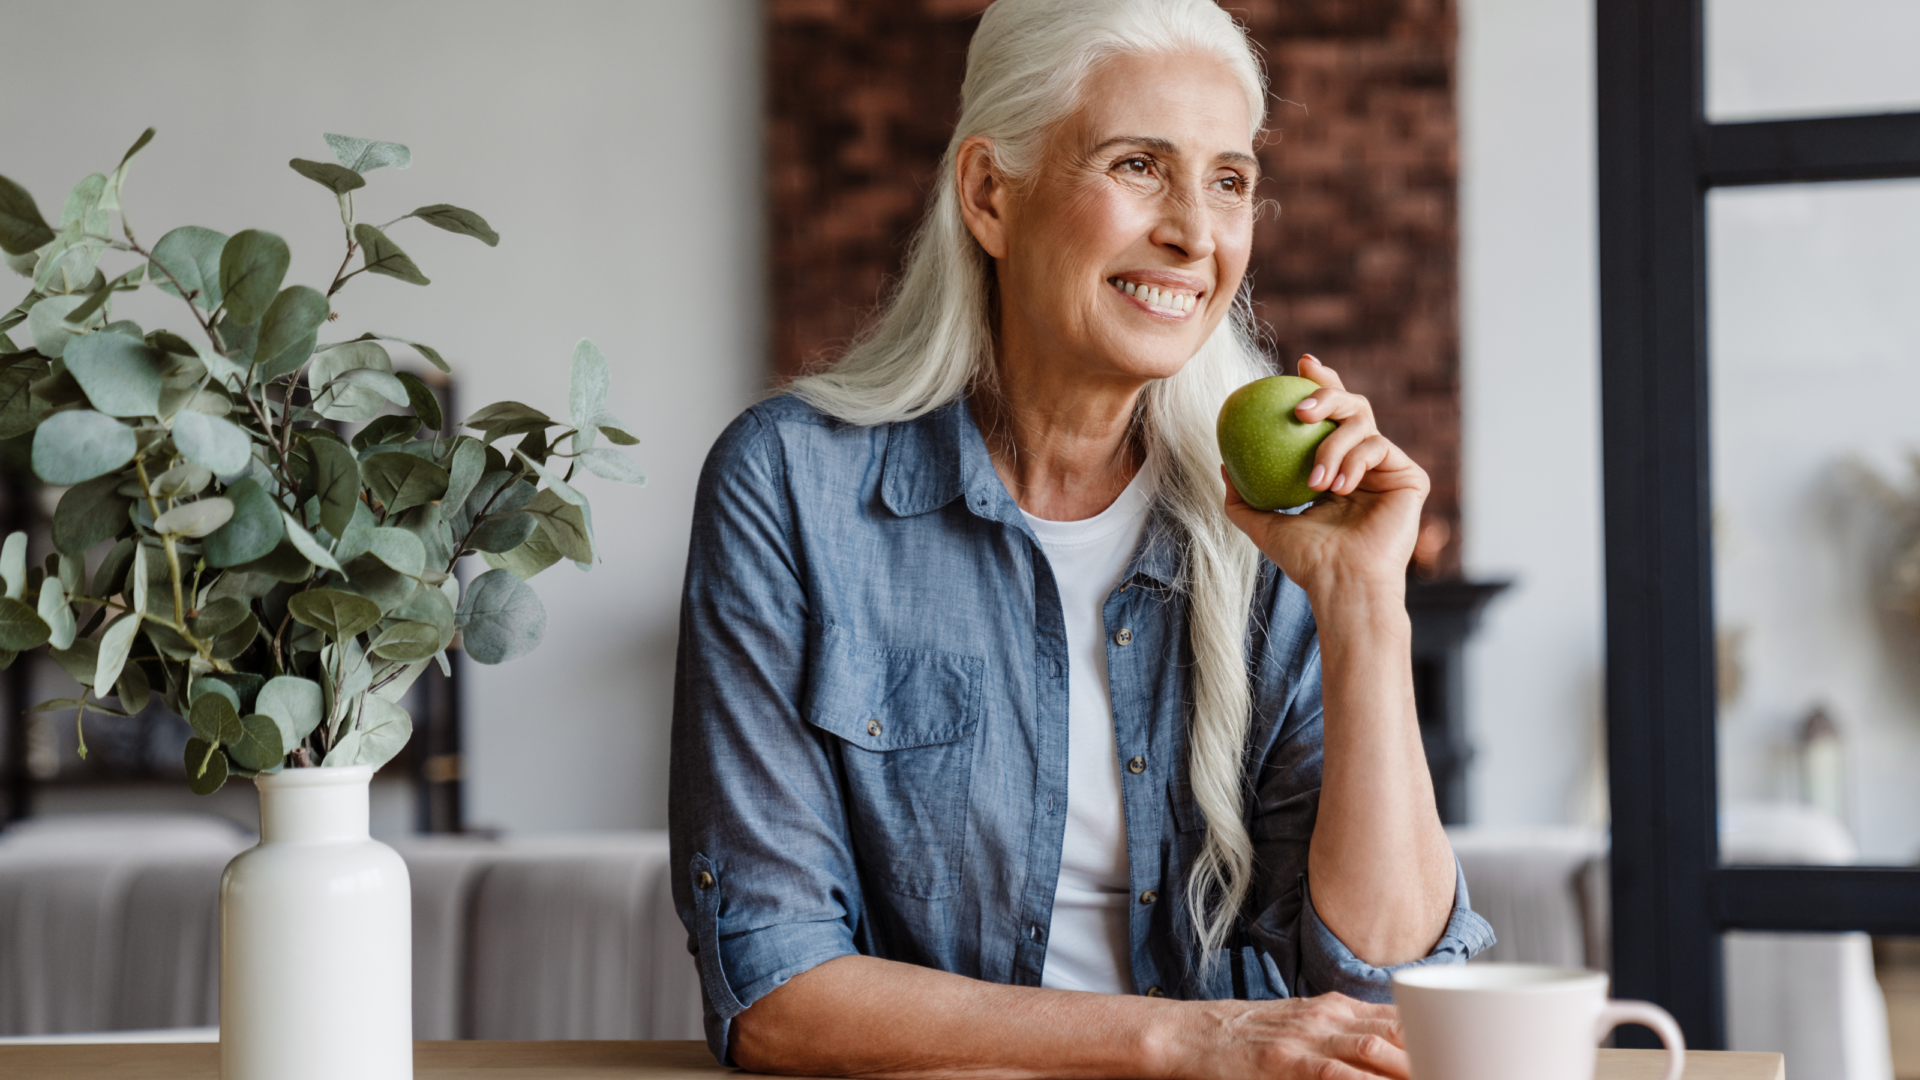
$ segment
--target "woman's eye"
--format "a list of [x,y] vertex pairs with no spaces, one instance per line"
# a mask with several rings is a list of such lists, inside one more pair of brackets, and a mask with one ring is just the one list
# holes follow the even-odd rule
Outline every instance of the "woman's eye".
[[1119,167],[1122,171],[1131,175],[1140,176],[1148,175],[1151,171],[1151,165],[1143,158],[1131,158],[1120,162]]

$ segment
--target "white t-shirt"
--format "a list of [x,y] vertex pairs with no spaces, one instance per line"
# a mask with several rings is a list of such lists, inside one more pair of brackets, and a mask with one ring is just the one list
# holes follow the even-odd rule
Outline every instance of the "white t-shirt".
[[1042,980],[1045,987],[1112,993],[1132,993],[1129,920],[1131,898],[1117,744],[1109,686],[1103,607],[1136,553],[1145,530],[1154,484],[1144,467],[1111,506],[1092,518],[1064,523],[1025,516],[1050,563],[1062,602],[1069,655],[1069,732],[1067,812],[1062,855]]

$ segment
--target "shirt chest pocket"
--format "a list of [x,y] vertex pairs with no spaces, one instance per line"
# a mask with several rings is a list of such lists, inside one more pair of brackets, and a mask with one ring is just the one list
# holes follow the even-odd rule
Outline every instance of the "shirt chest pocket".
[[829,744],[840,760],[852,843],[866,877],[890,891],[917,898],[941,899],[956,891],[964,862],[972,771],[985,662],[980,658],[930,650],[874,648],[856,641],[837,627],[820,628],[811,659],[803,712],[810,724],[833,737]]

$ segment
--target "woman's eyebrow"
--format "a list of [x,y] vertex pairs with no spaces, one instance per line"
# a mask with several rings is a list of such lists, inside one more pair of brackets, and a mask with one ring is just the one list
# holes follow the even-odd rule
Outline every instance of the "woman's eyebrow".
[[[1095,147],[1093,151],[1096,155],[1118,146],[1129,145],[1141,147],[1169,157],[1178,157],[1181,153],[1177,144],[1170,140],[1155,136],[1124,135],[1108,139]],[[1256,158],[1246,153],[1237,151],[1224,151],[1216,156],[1216,161],[1240,165],[1258,170],[1259,164]]]

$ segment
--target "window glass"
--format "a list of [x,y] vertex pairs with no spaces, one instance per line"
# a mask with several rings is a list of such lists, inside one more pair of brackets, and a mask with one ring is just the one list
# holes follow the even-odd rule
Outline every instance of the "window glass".
[[1908,0],[1710,0],[1706,4],[1706,101],[1709,118],[1720,121],[1920,110],[1920,3]]
[[1710,406],[1722,857],[1729,862],[1914,864],[1920,856],[1920,628],[1920,298],[1920,180],[1717,190],[1708,199]]

